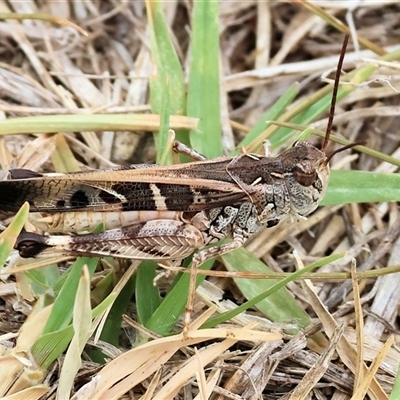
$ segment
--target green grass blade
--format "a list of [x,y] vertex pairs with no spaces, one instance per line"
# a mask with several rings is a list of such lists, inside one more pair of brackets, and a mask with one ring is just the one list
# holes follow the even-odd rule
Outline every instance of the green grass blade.
[[[148,1],[146,3],[151,39],[151,51],[154,64],[153,71],[150,80],[150,100],[153,113],[162,115],[163,122],[161,124],[159,134],[155,136],[156,147],[160,155],[167,146],[168,142],[169,117],[170,113],[181,115],[185,114],[185,109],[186,99],[184,77],[180,62],[172,42],[171,37],[162,8],[162,4],[159,0]],[[187,133],[177,131],[177,139],[187,143]],[[172,153],[167,157],[164,161],[168,164],[172,164]]]
[[80,170],[79,164],[75,158],[64,136],[60,133],[56,135],[55,141],[56,147],[54,151],[51,156],[52,161],[56,172],[64,173],[81,171]]
[[23,205],[15,216],[13,220],[10,224],[0,235],[0,267],[2,267],[5,263],[14,246],[19,234],[23,228],[27,220],[29,212],[29,203],[24,203]]
[[[120,337],[120,330],[115,328],[117,327],[120,328],[122,324],[123,316],[126,312],[132,301],[132,297],[135,292],[136,280],[136,275],[132,275],[121,290],[121,291],[112,303],[111,311],[108,313],[106,321],[101,332],[100,339],[108,343],[118,346]],[[92,314],[97,314],[97,308]],[[108,304],[109,297],[105,299]]]
[[60,277],[59,268],[54,264],[52,264],[39,268],[25,271],[24,274],[23,279],[29,280],[29,285],[31,286],[32,290],[35,295],[47,295],[52,292],[54,286]]
[[214,158],[222,154],[220,110],[219,69],[219,56],[218,7],[218,2],[211,0],[194,2],[191,50],[191,61],[189,77],[187,105],[187,115],[195,117],[200,119],[198,130],[190,132],[190,142],[192,147],[209,158]]
[[391,394],[390,395],[389,400],[396,400],[400,398],[400,364],[399,364],[397,372],[393,389]]
[[185,90],[184,77],[180,62],[172,42],[171,37],[162,8],[162,2],[155,0],[150,1],[146,1],[147,12],[150,30],[151,40],[151,48],[154,65],[153,73],[150,80],[151,100],[151,105],[154,112],[159,113],[162,109],[164,98],[164,86],[167,84],[168,99],[172,112],[178,115],[183,115],[185,111]]
[[[11,118],[1,121],[0,126],[0,135],[21,134],[46,133],[56,132],[97,131],[136,131],[141,130],[157,132],[160,127],[160,115],[144,114],[93,114],[91,115],[77,114],[75,115],[51,115]],[[196,129],[198,125],[198,119],[177,115],[170,115],[170,127],[175,130],[184,129]]]
[[160,113],[161,120],[160,121],[160,128],[158,134],[154,135],[157,150],[156,163],[162,165],[171,165],[173,162],[170,131],[169,127],[170,107],[168,91],[168,84],[166,81],[162,91],[163,95],[163,99],[161,108]]
[[331,177],[327,193],[321,203],[321,205],[332,205],[352,203],[375,202],[393,202],[400,201],[400,174],[377,173],[362,171],[343,170],[341,171],[331,171]]
[[68,326],[71,322],[77,290],[82,271],[83,266],[87,264],[89,271],[91,277],[98,264],[98,258],[80,257],[70,268],[69,273],[57,297],[54,302],[52,310],[43,332],[44,334],[59,330]]
[[[281,280],[273,279],[235,279],[236,283],[243,294],[249,300],[245,303],[231,311],[210,319],[204,327],[211,327],[223,322],[256,305],[259,310],[272,321],[284,323],[292,323],[301,328],[307,327],[310,323],[310,317],[300,306],[290,293],[286,290],[284,286],[304,274],[342,257],[344,255],[340,254],[323,258],[317,262],[313,263],[302,269]],[[229,272],[239,272],[267,273],[272,271],[266,265],[243,248],[242,248],[221,256]]]
[[[190,273],[180,274],[175,284],[164,299],[161,304],[154,313],[146,325],[147,328],[161,335],[166,335],[170,333],[184,309],[187,301],[189,285]],[[210,270],[215,260],[211,260],[199,267],[204,270]],[[202,283],[206,276],[204,275],[197,275],[196,287]]]
[[161,296],[160,298],[158,287],[153,284],[154,279],[156,275],[157,264],[152,261],[143,261],[138,269],[136,280],[136,291],[135,289],[138,320],[139,323],[146,325],[155,311],[160,305],[162,301]]
[[51,364],[65,351],[69,344],[73,336],[74,331],[72,325],[65,327],[65,328],[44,334],[34,343],[31,350],[33,358],[38,365],[44,370],[50,367]]

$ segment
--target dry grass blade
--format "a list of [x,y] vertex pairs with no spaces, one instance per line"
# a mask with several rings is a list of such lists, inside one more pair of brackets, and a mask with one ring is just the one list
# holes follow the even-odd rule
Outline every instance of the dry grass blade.
[[344,331],[344,324],[335,330],[330,340],[329,346],[325,350],[318,361],[305,375],[302,380],[288,398],[288,400],[304,400],[308,398],[309,394],[319,381],[325,373],[328,368],[329,364],[338,344],[338,343],[342,336]]
[[[338,328],[337,324],[335,320],[322,303],[316,294],[315,289],[311,282],[307,280],[303,282],[303,286],[309,297],[309,301],[320,320],[329,337],[332,338],[336,329]],[[343,362],[349,369],[355,372],[358,361],[358,357],[357,353],[344,334],[339,340],[337,348],[337,351]],[[371,376],[372,380],[368,386],[368,394],[374,399],[384,399],[388,397],[374,376]],[[368,369],[363,362],[361,367],[362,373],[364,377],[368,373]]]
[[[89,384],[85,391],[91,389],[90,398],[94,400],[104,398],[117,398],[131,388],[149,377],[166,363],[181,347],[196,344],[220,337],[225,337],[226,339],[210,347],[204,348],[201,352],[201,362],[202,368],[220,355],[239,340],[264,341],[275,341],[282,337],[278,334],[254,331],[248,328],[242,329],[226,329],[190,331],[191,338],[184,340],[182,335],[158,339],[129,351],[113,360],[100,371],[95,386]],[[199,359],[196,355],[175,370],[174,376],[170,378],[168,383],[152,398],[161,400],[173,397],[187,380],[197,371]]]

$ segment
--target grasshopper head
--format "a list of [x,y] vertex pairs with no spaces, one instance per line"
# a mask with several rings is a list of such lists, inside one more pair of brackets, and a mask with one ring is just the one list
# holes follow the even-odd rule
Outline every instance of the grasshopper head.
[[291,213],[296,216],[305,217],[316,209],[324,196],[328,185],[330,173],[327,157],[324,152],[317,148],[313,145],[305,141],[298,141],[292,149],[287,150],[282,159],[287,173],[287,185],[289,193],[291,206]]

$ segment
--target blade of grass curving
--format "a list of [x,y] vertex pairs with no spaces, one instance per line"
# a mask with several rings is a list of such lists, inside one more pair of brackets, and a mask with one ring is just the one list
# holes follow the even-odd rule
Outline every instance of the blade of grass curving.
[[[307,327],[310,323],[310,316],[299,306],[297,302],[284,287],[288,283],[313,270],[343,257],[343,254],[336,254],[321,259],[317,261],[281,280],[271,279],[235,279],[236,283],[243,294],[249,300],[233,310],[210,319],[203,327],[212,327],[227,320],[232,318],[251,307],[255,306],[265,315],[270,319],[276,322],[295,324],[298,328],[293,331]],[[272,271],[266,265],[255,257],[249,252],[242,248],[221,256],[228,271],[241,272],[267,273]]]
[[209,158],[214,158],[222,154],[220,110],[219,69],[219,59],[218,2],[211,0],[194,2],[193,7],[193,16],[191,50],[191,60],[188,87],[187,108],[187,115],[195,117],[200,119],[198,130],[190,130],[190,142],[192,147]]
[[[160,115],[144,114],[107,114],[83,115],[77,114],[75,115],[47,115],[27,117],[11,118],[6,120],[2,120],[0,124],[0,135],[42,133],[65,132],[88,131],[136,131],[140,130],[151,131],[158,131],[160,127]],[[198,119],[179,115],[170,115],[170,127],[175,130],[184,129],[196,129],[198,125]]]
[[35,269],[29,270],[24,272],[22,279],[29,280],[29,284],[32,290],[35,295],[44,295],[50,291],[51,291],[54,286],[58,280],[60,275],[57,265],[51,264]]

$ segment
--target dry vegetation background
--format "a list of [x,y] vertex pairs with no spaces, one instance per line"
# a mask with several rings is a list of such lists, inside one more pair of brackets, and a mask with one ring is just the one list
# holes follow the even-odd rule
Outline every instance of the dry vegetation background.
[[[148,399],[189,398],[201,388],[205,390],[207,378],[215,399],[339,399],[386,399],[393,389],[400,355],[397,344],[399,324],[400,273],[362,280],[355,293],[350,279],[314,281],[317,298],[309,286],[298,281],[289,283],[288,289],[312,318],[313,328],[294,337],[286,336],[277,342],[244,335],[228,345],[214,348],[209,359],[193,356],[193,349],[178,351],[169,359],[156,358],[161,370],[154,376],[149,373],[126,384],[124,398],[137,398],[147,392]],[[0,1],[0,12],[45,13],[72,21],[90,33],[85,37],[73,29],[40,21],[3,19],[0,25],[0,114],[3,119],[37,115],[139,113],[149,112],[149,77],[153,71],[145,3],[141,1],[93,1]],[[309,95],[322,86],[320,76],[334,71],[344,35],[298,2],[220,1],[219,10],[221,66],[222,141],[227,154],[246,133],[295,81],[300,83],[300,97]],[[323,256],[348,250],[350,256],[322,268],[320,272],[350,271],[351,257],[356,257],[357,265],[366,271],[400,264],[400,217],[396,203],[373,203],[322,208],[308,220],[295,225],[283,224],[255,238],[246,248],[277,272],[294,271],[293,248],[301,254],[305,265]],[[334,130],[352,141],[365,141],[368,147],[395,157],[399,157],[399,64],[380,65],[378,71],[337,106]],[[69,134],[65,138],[81,167],[102,168],[111,165],[155,161],[154,137],[148,132],[106,131]],[[397,1],[317,1],[318,5],[351,27],[354,32],[388,53],[398,48],[400,35],[400,6]],[[21,282],[12,275],[3,275],[0,291],[0,320],[2,364],[22,353],[25,359],[29,347],[16,347],[16,335],[35,306],[35,300],[29,292],[21,293]],[[42,171],[54,171],[52,153],[59,145],[55,135],[6,135],[0,138],[0,161],[2,170],[14,166]],[[40,375],[33,365],[16,370],[2,382],[2,396],[31,387],[30,398],[56,398],[61,362]],[[179,58],[187,72],[193,3],[188,1],[167,1],[163,5]],[[355,152],[346,152],[335,158],[336,168],[396,173],[397,167]],[[98,372],[101,366],[86,362],[72,383],[72,394],[93,378],[117,376],[121,368],[114,364],[106,371]],[[346,55],[345,69],[351,69],[376,55],[351,41]],[[212,282],[226,291],[226,296],[240,304],[244,299],[229,279],[213,278]],[[261,330],[282,333],[284,329],[296,327],[296,321],[270,323],[260,314]],[[76,398],[122,398],[123,390],[95,396],[96,388],[90,387]],[[237,329],[257,317],[254,311],[231,322]],[[180,339],[151,349],[162,354],[170,347],[183,345]],[[121,346],[106,353],[114,357],[130,345],[125,336]],[[191,372],[182,369],[186,358],[192,362]],[[325,334],[309,339],[321,327]],[[145,352],[131,355],[137,359],[145,358]],[[370,376],[360,360],[373,369]],[[58,398],[69,398],[68,392],[58,393]],[[390,338],[395,338],[385,349],[384,343]],[[205,343],[200,343],[200,352],[206,351]],[[315,126],[325,129],[325,120]],[[121,335],[134,335],[126,329]]]

